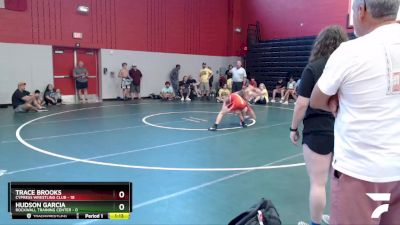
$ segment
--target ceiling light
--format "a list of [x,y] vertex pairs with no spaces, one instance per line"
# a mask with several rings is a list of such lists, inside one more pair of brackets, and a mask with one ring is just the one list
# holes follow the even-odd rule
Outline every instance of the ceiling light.
[[87,6],[78,6],[77,10],[78,12],[86,14],[89,13],[89,7]]

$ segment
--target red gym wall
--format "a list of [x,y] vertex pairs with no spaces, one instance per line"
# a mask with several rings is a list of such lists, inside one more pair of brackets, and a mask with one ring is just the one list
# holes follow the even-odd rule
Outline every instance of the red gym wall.
[[[73,46],[78,43],[85,48],[110,48],[132,50],[193,54],[214,55],[225,56],[238,54],[241,42],[241,34],[233,33],[233,26],[242,24],[240,20],[233,23],[227,19],[235,17],[234,10],[241,7],[234,4],[235,0],[28,0],[27,11],[21,12],[0,9],[0,42],[39,44],[62,46]],[[87,16],[79,15],[76,11],[77,5],[86,5],[90,7],[90,12]],[[83,40],[72,39],[72,32],[83,32]]]
[[[341,25],[345,27],[347,26],[347,16],[349,8],[349,0],[245,0],[244,4],[242,4],[243,12],[243,25],[247,28],[247,24],[254,24],[258,20],[261,24],[262,39],[271,39],[293,37],[298,37],[314,35],[318,34],[321,29],[328,25],[335,24]],[[246,33],[245,31],[243,35],[245,37]],[[299,25],[303,22],[303,26]]]
[[[240,46],[245,42],[247,33],[247,25],[260,21],[263,39],[269,39],[315,35],[324,27],[331,24],[338,24],[346,26],[349,0],[27,0],[27,10],[22,12],[0,9],[0,42],[39,44],[73,47],[77,42],[84,48],[108,48],[145,51],[224,56],[235,55],[241,55]],[[76,10],[78,5],[86,5],[90,7],[90,13],[86,16],[78,14]],[[72,32],[83,32],[83,40],[72,39]],[[238,27],[242,28],[242,33],[237,33],[233,30]]]

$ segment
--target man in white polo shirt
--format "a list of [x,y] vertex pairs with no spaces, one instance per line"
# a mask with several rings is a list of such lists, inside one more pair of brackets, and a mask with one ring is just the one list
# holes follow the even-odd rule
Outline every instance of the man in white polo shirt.
[[232,87],[232,93],[235,92],[242,90],[244,80],[245,80],[247,76],[246,71],[242,66],[242,62],[241,61],[237,61],[236,67],[235,67],[231,69],[232,77],[232,82],[233,80]]
[[[395,22],[399,6],[399,0],[354,0],[353,8],[355,33],[359,38],[342,44],[331,56],[320,79],[315,87],[311,97],[311,107],[331,111],[337,116],[335,123],[335,141],[333,165],[334,171],[331,183],[331,219],[330,224],[400,224],[400,78],[400,25]],[[373,195],[377,193],[382,195]]]

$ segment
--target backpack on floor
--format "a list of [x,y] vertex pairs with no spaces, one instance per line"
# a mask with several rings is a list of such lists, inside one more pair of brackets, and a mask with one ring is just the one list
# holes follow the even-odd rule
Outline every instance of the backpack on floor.
[[251,207],[251,208],[244,212],[239,215],[231,221],[230,221],[228,225],[281,225],[281,221],[279,217],[279,215],[275,207],[271,201],[266,199],[262,198],[259,202]]

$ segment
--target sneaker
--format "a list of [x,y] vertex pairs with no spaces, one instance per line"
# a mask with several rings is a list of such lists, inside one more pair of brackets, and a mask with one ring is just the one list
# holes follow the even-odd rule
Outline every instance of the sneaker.
[[182,102],[185,100],[183,96],[181,99]]
[[272,98],[271,103],[275,103],[276,102],[274,98],[273,100]]
[[208,128],[209,131],[217,131],[217,126],[214,124],[212,127]]
[[322,214],[322,220],[325,224],[329,225],[330,217],[330,215],[328,215],[324,214],[323,216]]
[[192,100],[188,97],[187,96],[186,101],[190,101]]
[[241,123],[242,128],[247,128],[247,124],[244,122]]
[[45,109],[38,109],[37,112],[47,112],[49,110]]
[[280,103],[283,103],[283,100],[280,100]]
[[288,105],[289,104],[288,101],[286,101],[281,104]]
[[309,224],[303,221],[300,221],[296,224],[299,225],[309,225]]

